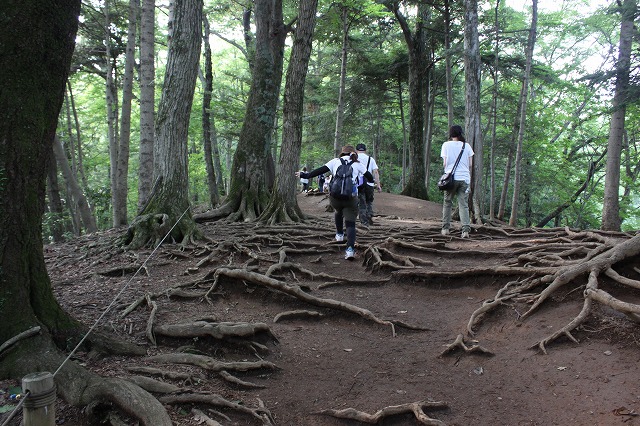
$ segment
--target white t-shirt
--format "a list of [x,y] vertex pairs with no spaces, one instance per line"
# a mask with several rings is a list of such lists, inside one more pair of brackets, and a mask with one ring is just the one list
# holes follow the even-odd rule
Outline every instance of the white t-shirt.
[[[441,152],[441,157],[446,163],[444,173],[447,173],[451,171],[459,155],[463,145],[463,142],[459,141],[447,141],[442,145]],[[459,163],[454,174],[454,180],[463,180],[468,184],[470,184],[471,173],[469,168],[470,160],[474,153],[470,145],[465,142],[464,144],[465,148]]]
[[[366,167],[369,161],[369,165],[367,169],[373,176],[373,170],[378,170],[377,164],[374,158],[369,156],[366,153],[360,152],[358,154],[358,161]],[[365,179],[361,179],[360,184],[367,182],[366,183],[370,186],[375,186],[375,182],[370,182]]]
[[[353,182],[357,184],[359,176],[367,172],[365,164],[361,162],[353,162],[352,165],[352,176]],[[332,175],[335,175],[339,166],[342,164],[339,158],[334,158],[325,164],[330,170]],[[348,162],[352,161],[348,156],[344,156],[340,158],[342,158]]]

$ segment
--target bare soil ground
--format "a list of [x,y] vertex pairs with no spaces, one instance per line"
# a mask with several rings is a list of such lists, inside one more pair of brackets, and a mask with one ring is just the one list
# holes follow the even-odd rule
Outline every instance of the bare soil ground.
[[[298,426],[344,426],[364,423],[319,413],[325,410],[354,410],[371,415],[388,407],[427,401],[443,403],[441,408],[425,408],[426,415],[450,425],[640,425],[640,351],[637,325],[610,308],[595,306],[587,321],[572,333],[579,343],[562,336],[546,345],[546,355],[535,345],[571,321],[581,311],[587,278],[560,289],[524,321],[520,318],[531,302],[516,299],[503,302],[474,326],[473,338],[465,333],[471,315],[515,276],[485,271],[514,261],[523,248],[535,252],[537,247],[566,238],[562,230],[499,230],[475,226],[470,240],[461,240],[459,226],[448,238],[440,235],[441,205],[391,194],[375,194],[375,224],[368,230],[358,229],[357,260],[344,261],[344,245],[335,242],[332,218],[325,196],[298,196],[302,209],[317,217],[308,224],[265,229],[251,224],[206,223],[201,228],[211,240],[208,246],[183,250],[176,245],[134,252],[116,250],[109,245],[116,231],[83,237],[69,243],[46,246],[45,254],[56,296],[64,308],[90,327],[121,291],[118,301],[98,327],[147,347],[147,357],[95,357],[79,351],[73,359],[104,376],[140,376],[130,368],[145,366],[186,374],[189,378],[163,379],[181,388],[172,395],[194,391],[214,393],[248,408],[264,405],[276,425]],[[231,341],[183,333],[171,338],[154,332],[157,345],[150,344],[146,331],[152,311],[145,301],[126,315],[122,314],[133,302],[148,295],[155,304],[154,327],[202,320],[209,324],[226,322],[250,324],[249,343],[242,335]],[[232,384],[217,372],[194,365],[153,361],[151,356],[179,351],[203,355],[219,361],[269,362],[275,366],[231,373],[244,382]],[[223,425],[261,425],[261,420],[238,411],[201,404],[166,404],[176,425],[205,424],[190,411],[195,405]],[[301,300],[246,278],[213,272],[224,269],[243,270],[292,286],[299,285],[305,294],[363,309],[355,312]],[[59,400],[58,424],[81,426],[98,423]],[[415,414],[408,412],[383,416],[377,424],[391,426],[420,424]],[[476,343],[494,355],[454,350],[442,357],[442,352],[461,334],[470,347]],[[638,304],[639,292],[610,283],[613,295]],[[0,406],[11,406],[8,396],[19,383],[0,382]],[[632,275],[638,259],[621,266]],[[267,270],[284,259],[289,263],[279,270]],[[375,253],[383,253],[384,263],[375,263]],[[410,246],[419,243],[422,251]]]

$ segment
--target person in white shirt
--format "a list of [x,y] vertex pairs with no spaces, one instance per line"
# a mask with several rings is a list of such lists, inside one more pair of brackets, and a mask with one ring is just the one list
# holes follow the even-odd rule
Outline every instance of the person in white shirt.
[[354,190],[351,195],[345,196],[344,198],[336,195],[330,183],[329,195],[330,204],[333,208],[335,212],[334,216],[336,229],[336,241],[340,242],[344,241],[344,229],[346,226],[347,247],[344,259],[351,260],[355,259],[355,251],[356,229],[355,225],[358,211],[357,190],[357,184],[361,175],[370,182],[374,180],[373,175],[367,171],[365,165],[359,162],[357,152],[353,146],[348,145],[343,147],[340,156],[331,160],[323,166],[309,172],[298,172],[295,174],[301,178],[312,178],[321,174],[329,172],[332,174],[331,184],[339,181],[336,176],[339,167],[345,163],[351,166],[352,170],[351,183]]
[[[307,178],[300,178],[300,181],[302,185],[302,192],[308,192],[309,186],[309,179]],[[303,167],[302,172],[306,172],[308,168],[304,167]]]
[[358,159],[374,177],[374,182],[365,182],[363,178],[360,180],[358,189],[359,209],[359,218],[361,223],[364,227],[368,227],[373,224],[373,205],[375,189],[377,187],[378,191],[381,191],[381,187],[379,175],[379,170],[375,159],[366,153],[366,145],[361,143],[356,146],[358,154]]
[[442,145],[441,152],[441,156],[444,162],[444,173],[450,173],[459,155],[460,159],[454,173],[454,187],[449,191],[444,191],[442,229],[441,231],[442,235],[449,235],[452,210],[452,205],[453,195],[457,196],[460,218],[462,225],[462,238],[469,238],[470,228],[470,216],[468,202],[468,196],[470,189],[473,150],[470,145],[466,143],[462,128],[460,125],[454,125],[450,127],[449,140]]

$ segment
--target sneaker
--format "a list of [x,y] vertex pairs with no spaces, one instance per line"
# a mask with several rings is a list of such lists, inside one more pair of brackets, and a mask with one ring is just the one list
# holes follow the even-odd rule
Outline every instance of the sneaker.
[[344,241],[344,234],[337,234],[335,235],[335,239],[337,242],[341,242]]
[[469,232],[467,231],[463,231],[461,237],[462,238],[469,238]]
[[442,228],[441,233],[444,236],[449,235],[450,231],[449,233],[449,229],[443,229]]
[[355,251],[352,247],[348,247],[346,250],[345,259],[348,260],[353,260],[355,257]]

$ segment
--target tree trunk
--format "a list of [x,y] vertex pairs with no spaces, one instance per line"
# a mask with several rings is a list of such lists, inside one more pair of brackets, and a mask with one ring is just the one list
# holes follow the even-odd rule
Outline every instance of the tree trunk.
[[291,221],[298,222],[305,217],[298,205],[296,195],[296,182],[295,173],[298,169],[302,140],[304,89],[312,47],[312,42],[315,26],[318,0],[301,0],[299,4],[297,28],[294,34],[291,55],[286,78],[283,108],[283,138],[280,153],[278,172],[270,202],[264,213],[260,216],[260,220],[272,224]]
[[55,157],[52,155],[49,160],[49,164],[47,168],[47,193],[49,218],[48,219],[49,229],[53,242],[57,243],[65,241],[64,232],[64,220],[62,200],[60,194]]
[[255,54],[251,85],[243,124],[234,157],[231,172],[231,182],[226,202],[219,209],[196,216],[197,220],[208,220],[225,217],[233,221],[253,221],[263,213],[270,201],[269,168],[273,163],[271,148],[274,122],[282,77],[284,44],[287,32],[282,20],[282,0],[256,0],[255,5],[256,33]]
[[154,34],[155,22],[155,0],[142,0],[140,20],[140,137],[138,183],[138,211],[142,211],[148,200],[151,192],[153,177],[154,127],[155,113],[155,82],[154,48],[155,42]]
[[334,156],[339,156],[342,145],[342,130],[344,117],[346,82],[348,47],[348,35],[349,31],[348,12],[348,7],[343,4],[341,13],[342,23],[342,38],[341,61],[339,87],[339,91],[337,103],[336,118],[336,123],[334,139]]
[[533,52],[535,44],[537,27],[537,0],[532,0],[532,18],[527,45],[525,71],[521,90],[520,101],[520,113],[515,165],[511,213],[509,221],[510,226],[517,226],[517,221],[519,202],[521,174],[522,172],[523,143],[526,121],[528,92],[528,88],[530,80]]
[[634,28],[634,21],[637,5],[637,0],[624,0],[622,7],[622,18],[620,34],[618,61],[616,63],[616,83],[613,101],[613,111],[610,123],[610,128],[608,142],[608,152],[606,170],[601,230],[619,231],[621,226],[619,191],[620,183],[621,148],[625,125],[626,105],[629,85],[630,61]]
[[131,227],[125,243],[132,248],[138,248],[158,242],[165,235],[153,235],[148,225],[159,215],[164,215],[163,226],[158,230],[164,234],[171,229],[171,239],[186,244],[200,235],[190,212],[188,193],[188,134],[189,122],[199,65],[202,30],[202,0],[176,0],[173,5],[169,26],[168,55],[161,100],[157,116],[157,140],[154,156],[154,187],[148,203]]
[[[69,208],[73,217],[78,214],[86,232],[91,233],[98,231],[95,219],[82,189],[72,171],[68,159],[61,142],[57,136],[54,139],[53,150],[57,163],[61,170],[65,180],[67,188],[69,203]],[[80,227],[78,227],[78,234],[80,234]]]
[[204,31],[203,38],[205,63],[204,67],[203,92],[202,120],[204,157],[207,174],[207,184],[209,192],[209,203],[211,207],[217,206],[220,201],[218,186],[218,181],[216,177],[219,172],[214,166],[212,145],[217,144],[215,130],[215,126],[211,112],[211,105],[213,86],[213,76],[212,67],[211,48],[209,40],[210,32],[210,26],[207,17],[203,14],[203,27]]
[[479,46],[478,25],[478,0],[465,0],[465,28],[464,45],[465,85],[465,126],[466,138],[474,151],[471,187],[473,206],[473,215],[475,223],[482,223],[484,198],[483,182],[483,146],[482,142],[480,101],[481,81],[481,62]]
[[496,189],[495,176],[495,164],[497,123],[498,116],[497,115],[499,87],[498,70],[499,65],[500,29],[499,13],[500,7],[500,0],[496,0],[495,13],[494,19],[495,33],[494,65],[493,78],[493,84],[491,110],[491,145],[489,159],[490,164],[489,169],[489,184],[490,188],[489,205],[489,221],[495,220],[495,193]]
[[454,123],[453,91],[452,63],[451,40],[451,0],[444,0],[444,15],[445,31],[444,35],[445,51],[445,71],[446,89],[448,128],[450,128]]
[[16,342],[2,353],[0,378],[20,379],[24,375],[38,371],[52,371],[60,394],[72,405],[110,400],[118,405],[128,405],[129,412],[139,411],[135,415],[146,425],[172,425],[165,409],[153,397],[136,386],[126,385],[121,381],[111,379],[107,381],[87,372],[72,362],[62,363],[66,359],[53,344],[53,334],[64,344],[81,327],[62,310],[54,297],[44,261],[41,227],[45,198],[45,181],[59,114],[64,96],[64,89],[71,61],[80,10],[80,0],[48,1],[22,0],[3,3],[1,15],[8,17],[0,28],[0,38],[3,42],[3,48],[20,54],[0,56],[0,310],[5,320],[0,327],[0,341],[4,342],[33,327],[41,327],[39,334]]
[[120,131],[119,145],[117,158],[116,181],[116,188],[111,189],[115,191],[114,202],[114,216],[113,221],[116,226],[126,225],[128,221],[127,206],[129,161],[131,129],[131,115],[133,91],[133,80],[135,57],[136,33],[137,18],[139,6],[139,0],[130,0],[129,5],[129,20],[123,80]]
[[393,12],[402,30],[408,51],[409,63],[409,85],[410,107],[409,134],[410,170],[409,177],[402,191],[402,195],[423,199],[428,198],[425,182],[424,157],[424,90],[423,91],[425,66],[426,61],[424,53],[425,49],[425,27],[429,19],[428,6],[420,3],[417,11],[418,17],[414,34],[412,33],[404,16],[400,11],[397,3],[390,4],[386,3],[386,7]]
[[116,211],[118,204],[117,196],[118,180],[117,182],[118,150],[119,146],[118,139],[118,106],[117,87],[114,67],[112,62],[111,37],[111,25],[109,0],[105,0],[104,6],[105,24],[104,28],[105,34],[105,67],[106,71],[105,90],[107,114],[110,164],[110,178],[112,213],[112,225],[115,227],[119,226],[117,219],[120,213]]

